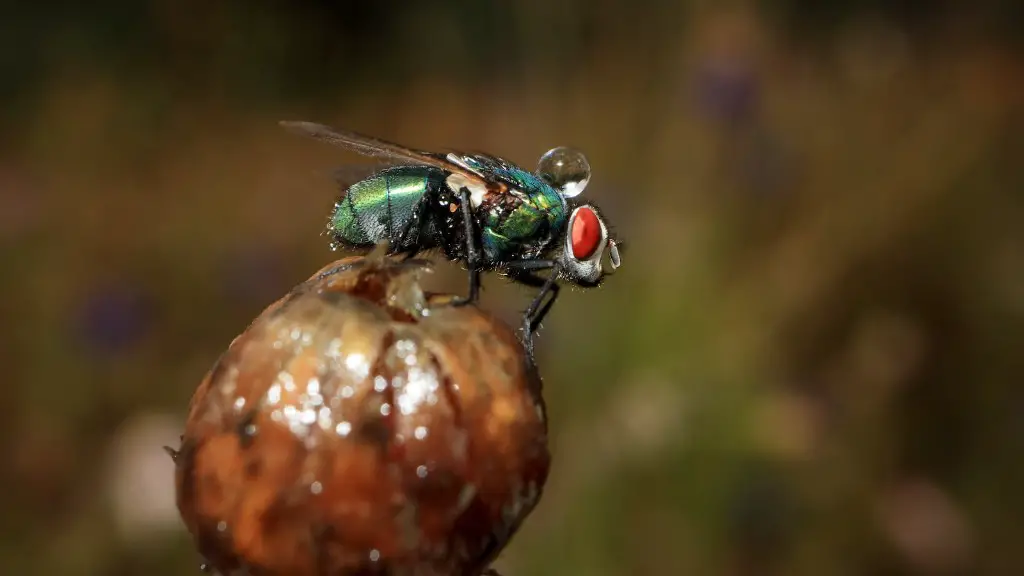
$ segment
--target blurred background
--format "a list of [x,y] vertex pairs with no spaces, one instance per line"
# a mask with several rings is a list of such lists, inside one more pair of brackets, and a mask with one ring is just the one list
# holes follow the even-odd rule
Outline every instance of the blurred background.
[[[262,309],[337,255],[321,233],[336,193],[330,171],[359,157],[282,131],[278,119],[316,120],[427,149],[483,149],[533,168],[540,154],[558,144],[585,150],[595,171],[588,191],[629,245],[621,271],[596,292],[565,291],[537,340],[551,421],[552,474],[543,501],[496,566],[506,575],[702,575],[1021,574],[1024,566],[1024,161],[1024,5],[1013,0],[937,1],[617,2],[612,0],[392,2],[111,1],[6,3],[0,27],[0,339],[5,401],[0,404],[0,568],[5,575],[194,575],[200,562],[174,508],[172,465],[160,446],[177,445],[190,395],[217,357]],[[527,304],[531,292],[487,277],[483,304],[511,321]],[[464,289],[460,267],[444,264],[430,281],[435,287]]]

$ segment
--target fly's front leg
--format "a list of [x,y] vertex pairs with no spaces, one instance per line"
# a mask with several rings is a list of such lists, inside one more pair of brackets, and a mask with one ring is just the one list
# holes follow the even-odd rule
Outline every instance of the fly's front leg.
[[479,296],[480,282],[480,273],[478,268],[480,260],[480,254],[476,242],[475,228],[473,224],[473,215],[469,190],[463,186],[460,190],[461,206],[465,228],[466,244],[466,262],[469,269],[468,294],[466,298],[454,298],[451,302],[454,307],[476,302]]
[[[522,261],[509,264],[508,268],[514,281],[533,287],[540,287],[539,291],[523,315],[524,345],[532,363],[534,357],[533,335],[556,301],[560,288],[557,282],[560,270],[556,261],[539,259]],[[551,272],[547,278],[542,278],[536,275],[534,271],[551,268]],[[544,300],[550,293],[550,298]]]
[[[555,302],[559,293],[560,287],[556,282],[557,275],[553,273],[547,279],[525,313],[523,326],[526,349],[532,361],[534,357],[534,349],[533,336],[540,324]],[[545,303],[545,297],[550,293],[550,297]]]

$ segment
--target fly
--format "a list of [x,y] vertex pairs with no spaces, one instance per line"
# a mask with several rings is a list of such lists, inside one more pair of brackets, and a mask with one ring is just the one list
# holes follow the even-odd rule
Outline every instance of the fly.
[[[328,226],[333,249],[368,250],[387,239],[390,254],[412,256],[423,250],[440,249],[450,261],[464,261],[468,269],[468,295],[454,299],[452,305],[475,303],[479,297],[481,271],[498,271],[516,282],[540,289],[522,317],[527,352],[533,355],[533,334],[558,297],[560,278],[583,288],[599,286],[606,275],[603,264],[605,252],[612,271],[620,266],[619,246],[596,205],[575,201],[590,181],[590,166],[583,153],[566,147],[553,148],[542,156],[534,173],[501,158],[481,153],[438,153],[419,151],[380,139],[305,121],[285,121],[280,124],[290,131],[395,164],[345,188],[336,202]],[[545,269],[551,271],[546,278],[537,274]]]

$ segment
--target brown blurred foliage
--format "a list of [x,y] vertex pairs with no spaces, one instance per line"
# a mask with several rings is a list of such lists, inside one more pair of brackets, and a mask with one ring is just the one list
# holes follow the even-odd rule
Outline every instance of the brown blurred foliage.
[[[192,574],[199,562],[173,509],[172,465],[159,448],[177,440],[190,394],[221,352],[260,310],[333,258],[321,233],[335,193],[329,171],[359,158],[281,132],[277,119],[305,119],[333,123],[421,148],[485,149],[531,167],[544,150],[563,143],[585,150],[595,173],[586,193],[599,203],[628,245],[622,270],[597,292],[565,291],[537,339],[551,423],[552,473],[544,499],[497,566],[507,575],[548,574],[1013,574],[1024,566],[1018,510],[1024,510],[1024,390],[1016,382],[1024,367],[1024,114],[1024,56],[1019,49],[1021,11],[1014,2],[877,2],[773,3],[451,2],[432,4],[169,2],[21,6],[0,27],[0,266],[0,357],[7,368],[0,437],[6,460],[0,471],[0,566],[6,574]],[[513,319],[530,294],[488,277],[483,304]],[[437,285],[458,290],[464,278],[456,266],[443,266]]]

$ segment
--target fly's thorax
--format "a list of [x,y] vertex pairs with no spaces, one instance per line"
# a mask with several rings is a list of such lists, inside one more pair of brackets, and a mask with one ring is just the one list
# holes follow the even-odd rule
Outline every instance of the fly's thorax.
[[495,261],[514,259],[535,258],[549,248],[558,236],[564,212],[558,198],[552,199],[542,194],[510,188],[501,193],[489,195],[476,211],[480,228],[482,247],[486,258]]

